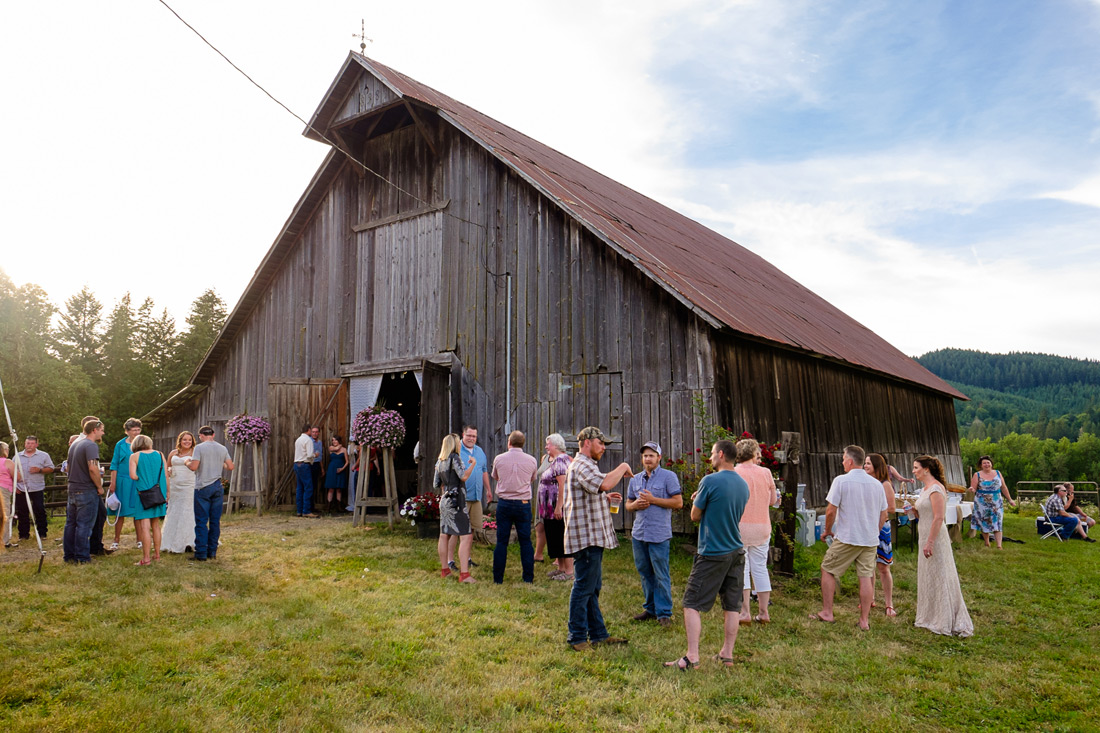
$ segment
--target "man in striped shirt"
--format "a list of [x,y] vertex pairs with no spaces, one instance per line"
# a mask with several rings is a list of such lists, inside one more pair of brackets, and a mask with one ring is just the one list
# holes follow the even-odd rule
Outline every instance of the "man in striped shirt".
[[563,502],[564,536],[564,552],[574,557],[574,581],[570,599],[567,643],[576,651],[585,651],[601,644],[625,644],[626,638],[609,636],[599,606],[599,593],[602,586],[602,559],[604,549],[614,549],[618,544],[610,514],[608,500],[618,503],[623,499],[620,493],[612,491],[623,478],[634,476],[630,467],[625,461],[609,473],[603,474],[597,465],[605,450],[606,437],[598,427],[583,428],[578,435],[579,452],[570,465],[567,476]]

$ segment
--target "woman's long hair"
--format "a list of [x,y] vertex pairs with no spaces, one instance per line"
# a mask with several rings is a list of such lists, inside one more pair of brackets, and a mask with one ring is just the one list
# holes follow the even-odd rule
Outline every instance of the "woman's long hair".
[[942,464],[939,459],[928,455],[923,455],[916,458],[914,461],[930,472],[935,480],[942,485],[946,486],[945,472]]
[[440,461],[444,461],[448,460],[450,455],[455,453],[459,453],[460,437],[456,434],[452,433],[447,435],[443,438],[441,449],[438,459]]
[[881,482],[887,482],[890,478],[888,464],[885,459],[881,454],[871,453],[867,455],[873,467],[872,475]]

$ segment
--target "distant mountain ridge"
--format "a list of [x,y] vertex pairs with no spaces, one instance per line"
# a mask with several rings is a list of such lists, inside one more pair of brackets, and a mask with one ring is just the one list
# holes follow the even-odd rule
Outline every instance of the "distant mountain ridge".
[[1081,432],[1100,434],[1100,361],[1033,353],[993,354],[974,350],[940,349],[916,358],[919,363],[970,397],[970,402],[955,400],[960,437],[975,440],[985,438],[999,439],[1010,432],[1029,433],[1040,438],[1069,438],[1074,441]]

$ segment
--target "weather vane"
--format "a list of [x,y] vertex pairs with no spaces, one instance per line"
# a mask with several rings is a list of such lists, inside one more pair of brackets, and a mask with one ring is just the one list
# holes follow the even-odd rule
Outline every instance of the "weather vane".
[[361,53],[365,56],[366,42],[370,42],[373,43],[373,40],[365,36],[365,19],[361,19],[361,30],[360,34],[353,34],[353,38],[360,38],[360,43]]

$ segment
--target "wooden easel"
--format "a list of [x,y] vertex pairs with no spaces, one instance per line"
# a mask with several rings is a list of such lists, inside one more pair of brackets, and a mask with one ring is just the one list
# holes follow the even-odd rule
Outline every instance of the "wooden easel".
[[227,507],[227,513],[231,514],[236,510],[243,507],[242,497],[256,497],[257,517],[262,516],[264,497],[264,472],[263,454],[258,443],[252,443],[253,465],[253,473],[252,478],[253,490],[243,491],[243,472],[241,468],[245,449],[244,444],[239,443],[235,445],[233,461],[235,468],[231,476]]
[[[363,525],[366,521],[366,508],[374,506],[386,506],[389,526],[392,529],[398,513],[396,483],[393,464],[393,449],[387,448],[382,448],[382,470],[384,481],[385,497],[367,497],[367,490],[370,469],[369,464],[369,446],[361,446],[360,466],[353,517],[353,526],[357,527]],[[364,452],[368,460],[364,462]]]

